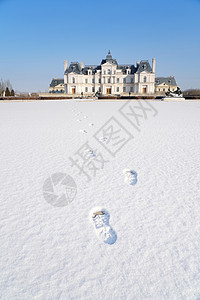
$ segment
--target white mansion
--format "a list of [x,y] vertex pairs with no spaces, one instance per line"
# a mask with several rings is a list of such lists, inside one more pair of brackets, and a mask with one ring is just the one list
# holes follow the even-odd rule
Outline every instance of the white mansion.
[[155,59],[152,60],[152,68],[147,60],[138,61],[135,67],[133,64],[125,65],[118,65],[117,60],[112,58],[110,51],[109,52],[105,59],[103,59],[100,65],[87,65],[83,66],[83,63],[73,62],[70,63],[69,68],[65,59],[64,66],[64,86],[61,82],[62,88],[66,94],[87,95],[93,95],[97,92],[107,95],[139,94],[154,94],[155,90]]

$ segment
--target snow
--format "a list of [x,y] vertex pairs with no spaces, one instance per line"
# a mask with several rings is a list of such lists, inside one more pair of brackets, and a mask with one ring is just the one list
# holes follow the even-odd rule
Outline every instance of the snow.
[[[1,187],[0,210],[0,299],[53,299],[200,299],[200,225],[199,221],[200,211],[200,101],[170,102],[161,102],[149,101],[157,113],[148,115],[142,122],[139,132],[119,111],[125,102],[81,102],[71,101],[52,101],[9,103],[0,103],[0,160],[1,164],[0,183]],[[65,207],[57,207],[48,203],[43,194],[43,186],[45,181],[56,173],[68,174],[76,181],[77,191],[75,199]],[[131,135],[127,143],[113,156],[107,151],[108,139],[101,133],[102,142],[93,136],[113,116]],[[117,236],[116,242],[112,245],[104,243],[95,233],[95,229],[89,218],[89,211],[97,206],[103,207],[109,212],[111,225]],[[72,165],[69,157],[74,158],[76,153],[87,140],[91,148],[88,156],[95,160],[102,154],[105,162],[90,181]],[[137,174],[137,184],[131,185],[124,182],[123,169],[134,170]]]

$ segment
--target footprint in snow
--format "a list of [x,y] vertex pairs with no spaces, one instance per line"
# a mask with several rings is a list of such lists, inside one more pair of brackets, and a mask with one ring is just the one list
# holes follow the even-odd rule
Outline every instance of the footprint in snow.
[[89,126],[94,126],[94,124],[93,123],[89,123]]
[[77,122],[81,122],[83,120],[77,119]]
[[101,137],[100,136],[99,141],[104,142],[105,142],[109,139],[106,137]]
[[107,210],[103,208],[100,207],[96,207],[91,210],[89,215],[90,217],[90,219],[94,226],[97,237],[103,242],[111,245],[115,243],[117,239],[117,236],[115,232],[112,228],[109,223],[110,216]]
[[85,152],[86,157],[89,158],[95,158],[96,156],[95,152],[91,149],[86,149]]
[[135,185],[137,182],[137,174],[134,170],[124,169],[123,172],[124,176],[125,174],[124,182],[130,185]]
[[87,131],[85,130],[80,130],[81,133],[85,133],[86,135]]

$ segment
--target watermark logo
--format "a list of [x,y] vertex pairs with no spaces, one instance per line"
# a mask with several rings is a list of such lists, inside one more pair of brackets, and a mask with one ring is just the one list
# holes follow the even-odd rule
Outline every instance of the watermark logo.
[[70,163],[71,161],[71,167],[75,167],[79,170],[79,175],[83,174],[87,179],[88,182],[91,181],[92,177],[95,177],[97,172],[101,169],[103,169],[105,164],[109,162],[108,160],[105,160],[101,152],[97,150],[93,150],[87,140],[87,142],[82,145],[75,154],[74,157],[69,157]]
[[138,131],[140,132],[141,130],[141,126],[144,121],[148,120],[149,117],[155,117],[158,113],[158,112],[152,104],[147,101],[141,100],[143,101],[129,101],[124,104],[119,110],[120,114]]
[[45,180],[43,187],[43,195],[46,201],[53,206],[58,207],[62,207],[66,206],[71,203],[74,199],[76,195],[77,191],[77,187],[75,182],[73,178],[70,176],[64,173],[55,173]]
[[[110,163],[110,156],[115,158],[120,151],[133,139],[135,138],[134,134],[141,131],[145,122],[157,116],[158,112],[154,106],[148,101],[142,100],[126,101],[114,115],[109,118],[93,135],[93,139],[87,141],[75,152],[73,156],[68,157],[71,168],[75,168],[79,175],[84,176],[84,179],[89,182],[100,173],[107,163]],[[77,191],[76,184],[72,177],[64,173],[55,173],[44,182],[43,189],[43,194],[46,201],[52,205],[58,207],[62,207],[71,203],[75,198]],[[125,182],[132,185],[136,184],[137,180],[137,173],[132,170],[125,170]],[[97,142],[100,149],[93,148],[93,141]],[[128,130],[126,127],[127,123],[133,125]],[[118,119],[120,116],[120,122]]]
[[132,134],[114,117],[112,117],[95,133],[94,137],[109,153],[111,155],[115,157],[116,154],[133,138]]

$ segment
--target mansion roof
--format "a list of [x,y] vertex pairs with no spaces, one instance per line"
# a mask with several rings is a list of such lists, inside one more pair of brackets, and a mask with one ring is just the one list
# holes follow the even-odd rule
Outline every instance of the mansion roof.
[[175,78],[172,76],[168,77],[157,77],[155,80],[155,85],[157,86],[161,84],[166,83],[168,85],[177,86],[177,84]]
[[101,70],[102,65],[106,63],[110,63],[114,65],[116,65],[117,69],[122,70],[122,73],[125,74],[127,69],[130,69],[130,73],[133,74],[137,72],[138,73],[145,71],[148,72],[152,72],[152,69],[148,61],[147,60],[143,60],[136,66],[132,64],[124,65],[118,65],[117,60],[112,58],[110,51],[109,51],[106,57],[106,59],[104,59],[101,61],[101,65],[87,65],[84,67],[82,69],[80,63],[76,62],[71,62],[68,69],[66,69],[65,74],[72,73],[88,75],[88,70],[91,70],[93,75],[94,74],[98,71],[96,70]]
[[61,79],[53,78],[51,82],[50,87],[54,87],[60,84],[64,84],[64,79]]

